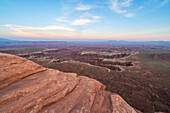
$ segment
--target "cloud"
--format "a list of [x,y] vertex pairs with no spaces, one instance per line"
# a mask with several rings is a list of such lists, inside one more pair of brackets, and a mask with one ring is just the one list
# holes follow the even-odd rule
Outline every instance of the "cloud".
[[102,17],[98,16],[93,16],[92,18],[96,19],[100,19]]
[[120,0],[122,1],[120,3],[119,0],[111,0],[111,4],[110,9],[114,11],[114,12],[120,14],[125,13],[128,11],[126,9],[122,9],[125,8],[130,7],[133,1],[134,0],[122,0],[124,1]]
[[128,13],[123,16],[127,17],[134,17],[134,14],[132,13]]
[[111,4],[112,4],[110,8],[112,10],[117,13],[121,14],[122,13],[126,13],[128,11],[126,10],[121,10],[120,6],[119,8],[118,0],[111,0]]
[[137,11],[144,8],[144,6],[139,6],[139,7],[134,10]]
[[69,21],[65,19],[67,18],[65,17],[60,17],[55,19],[59,22],[69,23]]
[[120,3],[122,7],[130,7],[133,1],[134,0],[124,0],[124,2]]
[[93,22],[93,20],[87,19],[77,19],[70,24],[72,25],[85,25],[89,23]]
[[87,12],[85,13],[84,13],[81,15],[80,15],[78,19],[74,20],[71,24],[72,25],[74,25],[79,26],[77,25],[81,26],[86,25],[89,23],[96,22],[102,17],[94,15],[93,15]]
[[92,6],[88,5],[80,5],[74,9],[82,11],[84,11],[92,9]]
[[55,37],[59,36],[58,37],[62,36],[60,37],[72,36],[73,34],[76,30],[74,29],[61,26],[54,26],[56,25],[41,27],[33,27],[25,26],[15,25],[8,24],[4,25],[0,25],[2,27],[6,27],[8,32],[10,33],[8,34],[12,34],[12,36],[30,37]]
[[162,6],[166,4],[166,2],[167,4],[169,0],[163,0],[165,1],[161,2],[160,6]]
[[56,26],[52,25],[54,26],[39,27],[33,27],[23,26],[17,25],[5,24],[7,25],[2,25],[0,26],[8,27],[12,29],[17,31],[18,30],[50,30],[63,31],[76,31],[74,29],[60,26]]
[[96,16],[91,14],[87,12],[85,14],[84,12],[81,16],[80,14],[80,18],[84,18],[95,19],[100,19],[101,17],[100,16]]
[[66,21],[66,17],[60,17],[55,19],[59,22],[62,22],[67,23],[71,25],[76,25],[77,26],[78,25],[83,26],[81,25],[85,25],[92,22],[95,22],[101,18],[100,16],[96,16],[91,14],[87,12],[85,13],[83,13],[83,14],[79,16],[80,17],[76,19],[72,22],[71,22],[67,20]]

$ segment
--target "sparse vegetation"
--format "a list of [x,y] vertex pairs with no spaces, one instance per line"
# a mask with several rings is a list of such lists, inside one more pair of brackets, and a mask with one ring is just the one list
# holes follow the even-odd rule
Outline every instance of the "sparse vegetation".
[[[22,57],[28,58],[37,63],[45,67],[57,69],[66,72],[73,72],[79,74],[77,75],[82,75],[90,77],[95,79],[106,85],[107,90],[112,92],[117,93],[123,97],[130,105],[140,110],[141,111],[150,113],[155,111],[170,112],[170,104],[168,100],[170,97],[170,89],[169,91],[170,84],[169,80],[170,64],[170,50],[162,50],[158,49],[154,50],[148,49],[149,47],[153,49],[153,45],[148,44],[147,48],[139,45],[124,47],[119,48],[109,47],[88,47],[88,45],[84,47],[80,46],[73,46],[69,47],[67,44],[67,47],[63,46],[51,47],[49,48],[41,46],[36,48],[33,47],[8,49],[1,49],[1,52],[4,52],[19,55],[23,55]],[[113,63],[118,62],[113,66],[115,66],[120,68],[124,70],[119,72],[109,67],[111,62]],[[126,63],[129,62],[133,62],[134,66],[125,66],[117,65],[117,63]],[[99,65],[100,63],[107,64],[106,66]],[[47,48],[44,52],[44,48]],[[165,49],[164,44],[163,47]]]
[[142,54],[170,54],[170,50],[143,50],[139,52]]

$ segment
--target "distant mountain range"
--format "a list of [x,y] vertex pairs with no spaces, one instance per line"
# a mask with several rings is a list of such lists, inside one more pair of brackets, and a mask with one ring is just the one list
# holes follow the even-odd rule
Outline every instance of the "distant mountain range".
[[[166,42],[170,43],[170,41],[132,41],[120,40],[77,40],[79,39],[75,40],[65,40],[67,39],[63,40],[50,40],[46,39],[48,40],[35,40],[36,43],[38,41],[39,42],[43,41],[41,42],[52,41],[57,41],[55,42],[59,41],[72,42],[85,42],[83,43],[87,42],[91,42],[92,43],[97,42],[101,43],[99,42],[104,42],[109,43],[107,42],[112,43],[130,43],[134,42],[133,43],[137,42],[144,43],[168,43]],[[13,40],[4,38],[0,38],[1,43],[2,42],[6,42],[11,41],[9,42],[13,41],[17,41],[21,42],[23,41],[26,42],[24,41],[29,42],[34,42],[34,40],[29,41],[27,40]]]

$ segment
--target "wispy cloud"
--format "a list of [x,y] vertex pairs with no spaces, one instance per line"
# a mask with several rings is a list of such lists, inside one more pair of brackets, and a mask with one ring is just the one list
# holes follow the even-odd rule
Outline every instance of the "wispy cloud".
[[61,26],[54,26],[56,25],[41,27],[33,27],[25,26],[15,25],[8,24],[4,25],[0,25],[1,27],[5,27],[9,29],[6,29],[10,31],[9,33],[15,36],[31,37],[50,37],[65,36],[71,36],[76,30],[74,29]]
[[130,7],[133,1],[134,0],[125,0],[121,3],[119,4],[123,7]]
[[99,19],[103,17],[97,16],[93,16],[94,19]]
[[98,19],[102,18],[102,17],[91,14],[87,12],[82,14],[81,13],[80,18],[87,18],[94,19]]
[[76,31],[74,29],[60,26],[56,26],[52,25],[54,26],[39,27],[33,27],[23,26],[17,25],[5,24],[7,25],[2,25],[0,26],[8,27],[12,29],[17,31],[18,30],[50,30],[63,31]]
[[77,19],[70,24],[72,25],[85,25],[89,23],[93,22],[93,20],[87,19]]
[[134,14],[132,13],[128,13],[123,16],[127,17],[134,17]]
[[97,22],[101,17],[102,19],[102,17],[90,14],[91,13],[86,12],[86,13],[81,14],[78,19],[74,20],[71,24],[72,25],[80,25],[81,26],[89,24],[87,23]]
[[80,5],[74,5],[72,6],[76,6],[78,7],[70,8],[66,7],[68,8],[66,9],[73,10],[69,12],[72,12],[66,15],[65,14],[61,15],[61,17],[56,18],[56,21],[69,25],[76,26],[83,26],[88,24],[91,23],[99,21],[99,19],[103,18],[102,17],[88,13],[90,12],[89,10],[93,8],[97,8],[95,7],[91,4],[92,5],[87,5],[80,3],[78,4]]
[[134,10],[136,11],[140,10],[144,8],[144,6],[140,6]]
[[74,9],[84,11],[92,9],[92,6],[88,5],[84,5],[82,4],[80,5]]
[[110,9],[117,13],[121,14],[122,13],[126,13],[128,11],[126,10],[122,10],[119,5],[118,0],[111,0],[111,4]]
[[111,4],[110,9],[114,11],[116,13],[120,13],[118,14],[125,13],[128,11],[125,9],[122,8],[130,7],[133,1],[134,0],[124,0],[121,2],[118,1],[120,0],[111,0]]
[[69,23],[69,21],[65,19],[68,19],[65,17],[59,17],[55,19],[59,22]]
[[134,17],[134,14],[131,13],[129,14],[127,9],[126,8],[130,7],[132,4],[133,0],[119,0],[121,1],[117,0],[112,0],[110,1],[111,3],[110,9],[114,11],[116,13],[120,14],[124,14],[124,16],[128,17],[132,17],[132,14]]
[[166,2],[167,4],[169,0],[163,0],[163,2],[161,2],[160,6],[162,6],[166,4]]
[[57,21],[63,23],[65,23],[69,25],[74,25],[79,26],[77,25],[81,26],[86,25],[89,23],[96,22],[100,19],[102,18],[102,17],[90,14],[91,13],[85,12],[87,13],[84,13],[78,16],[79,17],[73,20],[74,21],[69,20],[68,21],[66,17],[60,17],[56,18]]

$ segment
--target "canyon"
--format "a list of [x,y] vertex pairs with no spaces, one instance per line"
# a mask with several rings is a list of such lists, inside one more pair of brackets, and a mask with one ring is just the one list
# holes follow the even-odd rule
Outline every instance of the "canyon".
[[[3,89],[13,85],[13,84],[32,75],[40,73],[39,75],[43,74],[44,70],[54,70],[59,70],[59,72],[68,73],[76,73],[77,78],[85,77],[98,81],[106,86],[106,90],[114,93],[119,95],[131,106],[145,113],[164,112],[170,112],[170,105],[169,100],[170,95],[169,85],[170,87],[169,76],[170,66],[169,57],[170,53],[169,44],[163,43],[145,43],[141,44],[133,43],[127,44],[129,43],[120,44],[122,43],[108,43],[104,42],[100,43],[64,42],[65,43],[57,42],[0,42],[0,52],[8,54],[12,54],[19,57],[20,61],[23,57],[25,60],[19,64],[15,63],[15,59],[13,59],[13,63],[10,65],[18,65],[18,68],[10,68],[8,65],[3,71],[3,77],[8,77],[4,74],[11,74],[9,77],[4,79],[5,81],[1,83],[0,89]],[[18,74],[19,76],[16,78],[11,76],[13,72],[15,77],[17,75],[13,71],[18,71],[19,68],[24,71]],[[34,66],[31,66],[33,62],[37,63],[38,67]],[[3,59],[7,63],[10,59]],[[24,78],[24,74],[29,75]],[[47,107],[49,105],[45,105],[43,108]],[[75,89],[77,85],[70,91]],[[25,62],[25,61],[29,61],[29,63]],[[3,63],[2,66],[0,65],[3,69]],[[109,94],[109,98],[111,97]]]
[[55,69],[45,68],[35,63],[24,58],[19,57],[14,55],[4,54],[6,53],[0,53],[0,108],[0,112],[7,113],[23,113],[21,112],[28,113],[38,113],[36,112],[45,113],[87,113],[139,113],[141,112],[131,107],[124,99],[117,94],[105,90],[106,86],[94,79],[83,76],[78,76],[74,73],[66,73]]

